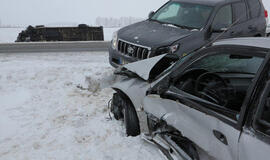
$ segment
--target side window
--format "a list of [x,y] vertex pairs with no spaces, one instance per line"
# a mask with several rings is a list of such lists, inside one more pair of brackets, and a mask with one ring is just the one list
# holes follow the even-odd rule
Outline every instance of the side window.
[[262,93],[259,104],[257,113],[256,114],[255,128],[260,131],[266,134],[270,135],[270,82],[269,80],[266,84],[265,90]]
[[241,3],[236,3],[232,4],[233,10],[234,20],[237,21],[239,22],[237,23],[241,23],[247,21],[248,17],[247,16],[247,8],[245,3],[243,2],[239,2]]
[[173,4],[168,6],[161,11],[163,12],[159,14],[158,17],[160,19],[166,19],[170,18],[175,17],[177,16],[180,8],[180,4],[176,3]]
[[189,94],[191,100],[210,109],[225,115],[232,119],[237,120],[239,114],[249,88],[253,82],[253,80],[257,73],[260,67],[264,60],[264,57],[250,56],[245,56],[249,53],[232,53],[236,51],[219,51],[213,53],[198,60],[193,63],[178,77],[174,81],[174,85],[176,88]]
[[249,8],[249,10],[251,18],[253,18],[258,17],[260,13],[261,5],[259,1],[260,0],[247,0]]
[[223,7],[217,12],[217,13],[215,17],[213,22],[213,26],[223,26],[228,27],[232,24],[233,20],[232,13],[232,9],[231,5],[227,5]]

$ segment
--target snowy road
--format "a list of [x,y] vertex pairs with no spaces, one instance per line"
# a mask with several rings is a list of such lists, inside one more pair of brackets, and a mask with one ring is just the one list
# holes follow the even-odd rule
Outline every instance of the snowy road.
[[[112,69],[108,63],[107,53],[37,53],[39,54],[30,53],[28,54],[0,54],[0,159],[3,160],[138,160],[157,160],[161,159],[159,152],[154,148],[141,140],[140,137],[133,138],[125,137],[123,126],[120,122],[114,120],[110,121],[105,120],[108,116],[107,103],[112,95],[112,91],[108,86],[113,83]],[[89,90],[81,90],[79,86]]]

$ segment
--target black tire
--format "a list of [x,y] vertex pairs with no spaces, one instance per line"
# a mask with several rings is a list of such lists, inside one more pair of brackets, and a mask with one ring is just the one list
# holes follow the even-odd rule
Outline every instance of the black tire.
[[134,137],[139,135],[140,133],[140,131],[139,120],[137,116],[136,111],[132,104],[129,100],[126,100],[126,102],[124,108],[124,123],[126,128],[126,132],[127,136],[132,136]]
[[124,118],[123,111],[123,99],[120,95],[119,93],[114,93],[113,95],[111,107],[111,112],[113,113],[114,117],[116,120],[120,120]]

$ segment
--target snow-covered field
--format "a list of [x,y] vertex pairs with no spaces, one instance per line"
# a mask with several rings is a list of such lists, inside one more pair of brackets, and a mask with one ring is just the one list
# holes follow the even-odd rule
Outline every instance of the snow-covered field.
[[159,160],[161,157],[157,149],[146,143],[138,137],[133,138],[125,136],[122,122],[113,120],[107,121],[108,115],[107,103],[111,97],[113,92],[109,87],[114,81],[113,70],[107,62],[107,53],[31,53],[27,54],[0,54],[0,159],[3,160],[138,160]]
[[[25,30],[25,28],[0,28],[0,43],[11,43],[16,41],[14,40],[16,40],[19,33],[23,30]],[[104,28],[104,40],[106,41],[110,41],[112,37],[113,32],[117,31],[120,28]]]

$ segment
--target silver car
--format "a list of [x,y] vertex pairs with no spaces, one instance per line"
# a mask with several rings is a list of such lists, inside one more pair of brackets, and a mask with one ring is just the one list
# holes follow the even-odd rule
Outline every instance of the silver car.
[[[149,130],[142,137],[159,148],[166,159],[172,160],[177,159],[192,159],[249,160],[266,160],[270,155],[270,58],[270,39],[264,38],[243,38],[239,39],[234,39],[224,40],[214,43],[212,46],[178,59],[176,57],[165,55],[127,65],[118,70],[117,73],[123,75],[122,80],[113,87],[117,92],[114,96],[112,104],[112,111],[117,119],[124,119],[126,126],[127,134],[134,136],[140,134],[140,129],[146,122],[141,114],[145,113]],[[147,66],[145,69],[141,66]]]

